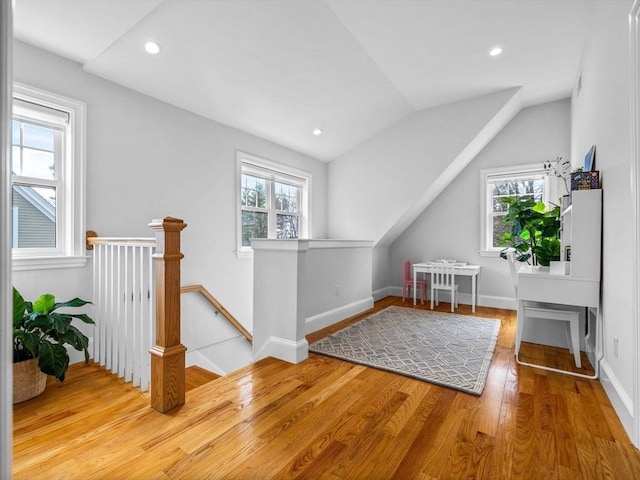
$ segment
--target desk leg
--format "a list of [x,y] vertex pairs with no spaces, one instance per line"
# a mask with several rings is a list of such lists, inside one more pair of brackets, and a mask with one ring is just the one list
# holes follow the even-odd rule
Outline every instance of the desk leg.
[[414,307],[416,304],[416,296],[417,278],[417,271],[414,267],[413,274],[413,293]]
[[515,346],[515,355],[518,356],[521,343],[524,324],[524,302],[517,299],[517,324]]
[[477,290],[476,275],[472,275],[472,312],[475,313],[477,300],[476,301]]

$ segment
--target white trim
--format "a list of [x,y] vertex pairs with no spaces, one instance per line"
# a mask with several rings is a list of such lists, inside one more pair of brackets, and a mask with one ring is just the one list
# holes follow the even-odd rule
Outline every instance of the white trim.
[[640,345],[640,328],[638,324],[640,313],[640,296],[638,290],[640,286],[640,147],[640,87],[640,0],[635,0],[631,9],[629,21],[630,55],[630,128],[631,152],[630,171],[634,232],[632,242],[633,259],[632,298],[631,321],[633,332],[633,364],[635,369],[633,389],[633,403],[635,415],[631,429],[627,428],[627,432],[631,432],[631,439],[636,448],[640,448],[640,386],[640,354],[638,350]]
[[[6,320],[12,317],[11,234],[11,188],[10,169],[2,167],[0,171],[0,318],[5,319],[0,328],[0,479],[12,479],[12,447],[13,443],[12,428],[13,407],[12,402],[12,341],[12,330]],[[11,111],[12,85],[13,1],[2,1],[0,5],[0,161],[4,167],[10,165],[11,137]]]
[[12,271],[39,270],[67,268],[81,268],[86,265],[88,258],[87,256],[44,256],[40,257],[34,256],[27,256],[23,257],[14,257],[12,263]]
[[[262,176],[266,173],[272,180],[279,177],[284,181],[300,187],[299,224],[299,238],[309,238],[311,230],[311,201],[312,177],[311,173],[291,166],[282,164],[238,150],[236,150],[236,186],[235,190],[236,202],[236,258],[253,258],[253,249],[242,245],[242,216],[241,193],[241,177],[244,168],[251,174]],[[273,221],[275,226],[275,218],[269,221]],[[270,205],[269,211],[273,210]]]
[[[373,291],[372,295],[374,302],[380,300],[389,296],[401,296],[402,289],[400,287],[395,287],[387,286],[389,287],[384,287],[380,289]],[[397,288],[399,293],[398,295],[395,289]]]
[[627,432],[633,431],[634,426],[633,403],[631,398],[615,375],[613,370],[605,358],[600,361],[600,381],[620,421]]
[[306,334],[314,332],[361,313],[373,308],[374,304],[373,296],[370,296],[346,305],[341,306],[313,316],[305,318],[306,326]]
[[[477,298],[477,306],[512,310],[516,310],[516,303],[515,298],[498,296],[484,295],[479,294]],[[376,301],[388,296],[402,297],[402,287],[396,286],[390,286],[385,289],[377,290],[376,292],[388,291],[388,295],[378,297],[374,295]],[[471,293],[459,292],[459,304],[471,305],[472,301]],[[427,291],[427,301],[430,292]],[[413,301],[411,296],[411,302]]]
[[480,170],[480,216],[481,220],[480,225],[480,247],[478,251],[479,255],[485,257],[498,257],[501,248],[488,247],[490,241],[489,234],[488,224],[490,217],[488,208],[490,196],[490,189],[487,189],[489,178],[498,176],[511,177],[531,175],[535,174],[542,173],[544,178],[544,182],[543,203],[548,204],[554,190],[550,184],[548,176],[544,175],[543,159],[539,164],[528,164],[508,166],[485,169]]
[[[56,207],[57,211],[57,245],[55,249],[13,249],[14,270],[21,270],[49,268],[61,268],[83,266],[85,261],[85,183],[86,133],[86,103],[19,83],[13,83],[13,98],[51,108],[65,113],[68,117],[68,126],[65,130],[65,145],[73,147],[62,153],[65,157],[60,166],[60,178],[63,187],[57,189]],[[36,183],[47,183],[40,179]]]
[[311,240],[308,240],[310,249],[325,249],[348,248],[373,248],[374,242],[367,240],[344,240],[322,239],[315,239]]
[[285,339],[279,337],[269,336],[260,349],[254,355],[254,361],[257,361],[263,358],[272,357],[280,359],[294,364],[299,363],[308,358],[308,343],[306,339],[303,339],[296,342]]

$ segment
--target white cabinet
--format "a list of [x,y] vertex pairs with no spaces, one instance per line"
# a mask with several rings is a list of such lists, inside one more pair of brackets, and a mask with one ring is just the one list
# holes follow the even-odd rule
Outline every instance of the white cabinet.
[[602,190],[597,188],[592,190],[576,190],[572,192],[572,204],[562,213],[561,254],[561,259],[566,260],[567,249],[570,249],[570,273],[572,277],[599,281],[601,268],[601,236],[602,214]]

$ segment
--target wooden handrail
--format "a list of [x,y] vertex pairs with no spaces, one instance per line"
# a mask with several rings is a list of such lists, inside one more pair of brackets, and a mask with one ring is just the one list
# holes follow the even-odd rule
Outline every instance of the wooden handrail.
[[253,342],[253,338],[251,334],[235,319],[231,313],[227,311],[213,295],[202,285],[191,285],[189,286],[184,286],[180,288],[181,293],[198,292],[217,310],[251,343]]

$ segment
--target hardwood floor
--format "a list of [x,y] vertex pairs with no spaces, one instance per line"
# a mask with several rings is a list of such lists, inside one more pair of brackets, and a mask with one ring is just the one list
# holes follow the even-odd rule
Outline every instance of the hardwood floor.
[[[630,443],[599,382],[515,365],[513,354],[516,312],[479,307],[476,315],[501,319],[501,329],[484,392],[478,397],[401,376],[313,354],[298,366],[270,358],[187,391],[186,405],[164,416],[149,408],[149,398],[94,365],[72,367],[64,384],[50,384],[42,396],[14,407],[14,479],[256,479],[279,478],[329,479],[426,479],[473,478],[496,479],[640,479],[640,453]],[[568,351],[526,345],[529,357],[565,366],[572,364]],[[402,301],[393,297],[376,302],[376,310]],[[335,326],[308,336],[310,342],[339,327]],[[456,313],[471,314],[468,306],[462,305]],[[440,310],[447,311],[449,304],[441,304]]]

